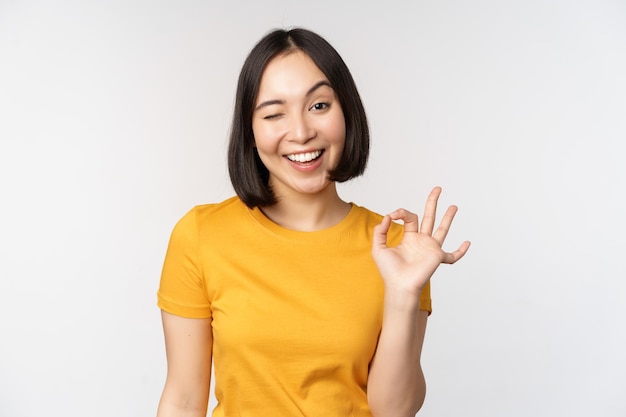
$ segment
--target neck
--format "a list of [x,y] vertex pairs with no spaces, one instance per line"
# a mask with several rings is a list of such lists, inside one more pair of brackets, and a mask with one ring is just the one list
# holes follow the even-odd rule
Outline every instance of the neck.
[[322,192],[308,195],[304,194],[277,197],[278,201],[276,204],[262,208],[263,213],[270,219],[277,224],[288,229],[300,231],[315,231],[325,229],[335,225],[342,221],[350,210],[351,205],[341,200],[336,190],[335,183],[330,183]]

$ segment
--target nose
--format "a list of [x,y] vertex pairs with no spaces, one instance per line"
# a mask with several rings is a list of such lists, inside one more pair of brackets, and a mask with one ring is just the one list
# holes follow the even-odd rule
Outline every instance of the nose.
[[307,115],[293,115],[290,125],[289,141],[303,144],[314,138],[315,134],[315,131],[309,120],[307,120]]

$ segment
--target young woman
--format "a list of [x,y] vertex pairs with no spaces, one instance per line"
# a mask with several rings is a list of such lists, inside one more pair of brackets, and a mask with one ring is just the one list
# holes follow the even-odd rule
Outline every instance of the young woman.
[[230,175],[237,196],[220,203],[194,207],[174,228],[165,260],[158,297],[164,328],[168,367],[166,382],[157,416],[206,416],[212,361],[215,367],[215,394],[218,401],[213,416],[413,416],[420,408],[426,392],[420,357],[430,305],[429,279],[441,263],[455,263],[468,251],[469,241],[450,254],[441,248],[456,211],[452,205],[435,229],[435,212],[441,188],[436,187],[429,195],[421,224],[416,215],[401,208],[384,217],[340,198],[335,184],[362,174],[369,154],[369,134],[365,112],[350,72],[337,52],[322,37],[303,29],[272,31],[253,48],[243,66],[238,83],[228,158]]

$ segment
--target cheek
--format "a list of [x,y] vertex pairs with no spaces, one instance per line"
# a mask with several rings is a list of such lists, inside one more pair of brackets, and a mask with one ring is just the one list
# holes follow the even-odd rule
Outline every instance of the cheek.
[[258,148],[262,149],[267,147],[267,137],[268,135],[266,131],[262,128],[253,124],[252,128],[255,145]]
[[279,138],[281,132],[279,124],[269,124],[259,123],[257,124],[253,123],[252,127],[255,144],[258,148],[262,148],[266,149],[275,147],[279,140],[276,138]]
[[326,127],[326,130],[330,139],[331,137],[334,143],[343,145],[345,143],[346,131],[345,122],[343,116],[337,117],[330,120],[329,121]]

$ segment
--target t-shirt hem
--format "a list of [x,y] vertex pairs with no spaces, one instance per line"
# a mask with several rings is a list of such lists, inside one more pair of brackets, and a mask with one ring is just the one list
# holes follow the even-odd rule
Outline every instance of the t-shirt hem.
[[427,303],[425,300],[421,300],[420,303],[420,310],[425,311],[427,311],[429,316],[432,314],[432,304],[430,298]]
[[159,296],[158,298],[157,305],[160,309],[168,313],[179,316],[187,318],[211,318],[211,310],[207,311],[207,307],[198,307],[182,306],[178,304],[168,301]]

